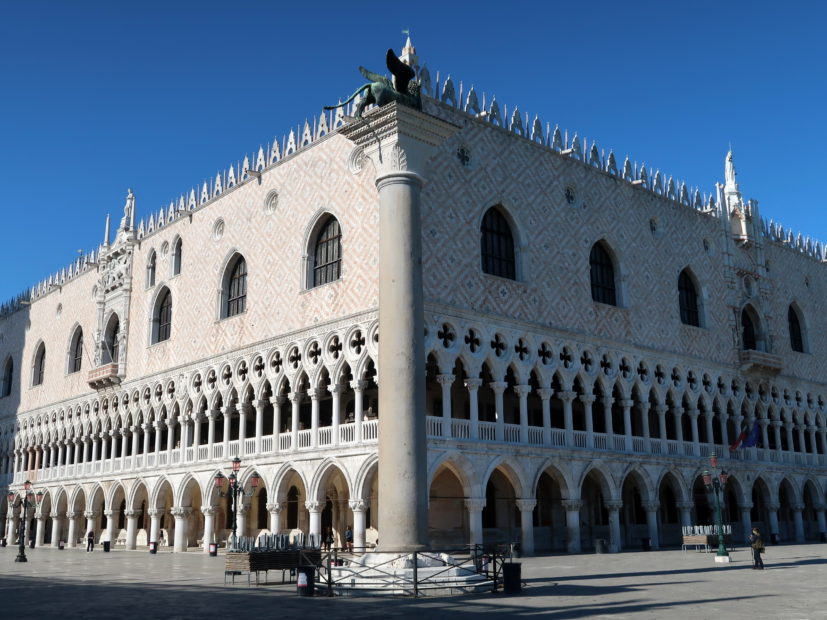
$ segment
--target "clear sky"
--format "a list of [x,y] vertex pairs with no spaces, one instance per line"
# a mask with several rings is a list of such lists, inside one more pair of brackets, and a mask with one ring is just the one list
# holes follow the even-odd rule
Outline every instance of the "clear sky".
[[403,46],[402,29],[409,28],[420,58],[436,76],[437,70],[525,112],[614,150],[620,162],[626,155],[708,192],[723,178],[724,157],[731,142],[743,196],[758,199],[763,216],[827,242],[825,208],[827,57],[823,30],[827,15],[824,2],[485,2],[343,2],[172,2],[4,1],[0,18],[0,261],[0,301],[71,263],[78,249],[90,250],[101,243],[106,212],[118,223],[128,186],[135,190],[139,218],[158,208],[319,112],[322,107],[348,95],[362,82],[358,64],[384,73],[384,50]]

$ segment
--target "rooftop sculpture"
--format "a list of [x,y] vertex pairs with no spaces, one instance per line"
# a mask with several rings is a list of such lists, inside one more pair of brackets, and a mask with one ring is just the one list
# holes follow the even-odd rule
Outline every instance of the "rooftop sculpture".
[[399,59],[392,49],[387,49],[386,64],[393,77],[393,81],[382,75],[376,74],[361,66],[359,68],[360,73],[371,82],[360,87],[345,101],[334,106],[325,106],[326,111],[345,106],[365,92],[365,95],[359,101],[354,114],[356,118],[361,118],[366,107],[371,104],[375,104],[380,107],[395,101],[407,106],[417,109],[421,109],[420,84],[415,78],[416,74],[414,70]]

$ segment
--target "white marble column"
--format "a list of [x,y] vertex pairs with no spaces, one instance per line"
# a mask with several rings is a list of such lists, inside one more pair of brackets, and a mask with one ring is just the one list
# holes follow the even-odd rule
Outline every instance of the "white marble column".
[[262,453],[262,443],[264,420],[264,409],[269,402],[261,399],[260,399],[255,401],[254,400],[255,412],[255,453],[258,455]]
[[341,395],[344,391],[344,386],[339,384],[333,384],[328,386],[328,390],[331,394],[332,402],[332,425],[331,432],[332,436],[331,441],[331,445],[334,447],[338,446],[340,442],[341,406]]
[[126,509],[124,513],[126,520],[126,534],[125,549],[132,550],[136,549],[137,543],[137,531],[138,519],[143,513],[139,510]]
[[[543,445],[547,446],[551,445],[551,426],[550,399],[553,394],[553,390],[549,388],[539,388],[537,393],[541,400],[542,419],[543,429]],[[570,432],[566,431],[566,441],[568,446]]]
[[586,445],[589,449],[594,447],[594,435],[593,412],[592,406],[595,400],[595,396],[590,394],[579,396],[584,408],[584,417],[586,428]]
[[780,455],[782,448],[781,435],[780,428],[782,424],[780,420],[772,419],[770,423],[773,429],[773,432],[775,444],[775,452]]
[[710,410],[711,411],[705,411],[704,414],[707,436],[707,442],[711,448],[714,448],[715,443],[714,434],[713,421],[714,417],[714,413]]
[[633,446],[632,436],[631,409],[634,404],[634,401],[630,399],[624,399],[619,401],[619,403],[622,408],[623,414],[624,435],[625,443],[625,450],[628,452],[632,452]]
[[230,458],[229,454],[230,432],[232,408],[231,406],[225,406],[220,409],[223,415],[223,452],[222,456],[226,461]]
[[305,501],[305,506],[309,513],[309,535],[313,536],[314,543],[319,546],[321,546],[321,516],[322,506],[320,502],[312,500]]
[[96,527],[96,520],[99,515],[98,511],[90,511],[88,510],[83,513],[83,515],[86,519],[86,526],[85,531],[83,536],[84,540],[88,535],[89,532],[94,532],[92,533],[97,534]]
[[209,544],[215,542],[215,515],[217,511],[216,507],[206,506],[202,506],[201,511],[204,517],[203,551],[209,554]]
[[193,439],[192,444],[193,450],[192,452],[193,456],[192,460],[196,463],[200,461],[199,452],[201,441],[201,425],[202,415],[200,411],[194,411],[191,416],[193,431]]
[[287,400],[287,398],[283,396],[275,396],[270,399],[270,402],[273,406],[273,438],[274,452],[276,453],[280,452],[280,438],[282,422],[282,406]]
[[521,522],[521,543],[523,556],[530,556],[534,555],[534,539],[533,512],[537,503],[536,499],[518,499],[515,504],[520,512]]
[[76,545],[76,541],[78,537],[77,532],[77,519],[80,513],[72,511],[69,511],[65,513],[67,521],[67,538],[66,542],[68,548],[74,548]]
[[694,502],[690,500],[677,500],[676,505],[679,511],[681,526],[684,527],[693,525],[691,512],[694,506]]
[[192,511],[192,507],[173,507],[171,512],[175,520],[174,543],[174,552],[186,552],[188,545],[188,521]]
[[482,380],[478,378],[467,378],[465,381],[465,386],[468,390],[469,394],[470,411],[469,430],[470,439],[475,441],[479,439],[479,418],[478,389],[482,384]]
[[684,438],[683,433],[682,417],[684,412],[684,408],[680,406],[675,406],[672,410],[674,416],[675,424],[676,439],[681,445],[681,450]]
[[358,499],[349,501],[349,507],[352,509],[353,519],[354,552],[364,552],[366,548],[366,513],[367,505],[366,500]]
[[698,424],[699,410],[691,407],[686,410],[690,419],[691,433],[691,437],[693,445],[693,452],[695,456],[700,456],[700,448]]
[[468,514],[470,545],[482,545],[484,541],[483,538],[482,513],[486,503],[485,498],[469,498],[465,500],[465,504]]
[[311,448],[317,448],[319,444],[318,438],[319,436],[319,399],[325,391],[319,388],[314,388],[309,391],[309,395],[311,399]]
[[280,525],[280,514],[283,506],[277,502],[272,503],[268,503],[266,507],[269,514],[269,519],[268,528],[271,534],[277,534],[281,528]]
[[794,524],[794,537],[796,543],[805,543],[805,535],[803,517],[802,512],[805,506],[802,503],[792,504],[791,508],[793,512]]
[[442,436],[448,438],[452,437],[452,407],[451,390],[455,377],[453,374],[441,374],[436,377],[441,388],[442,408]]
[[502,381],[489,382],[489,387],[493,390],[494,394],[495,408],[495,437],[497,441],[504,442],[504,426],[505,422],[504,409],[504,392],[508,384]]
[[777,503],[770,503],[766,506],[769,514],[770,528],[770,534],[774,534],[779,535],[778,515],[778,511],[781,506]]
[[296,451],[298,447],[299,418],[300,416],[300,404],[303,394],[303,392],[293,391],[289,396],[292,405],[291,412],[291,447],[292,451]]
[[113,548],[117,536],[117,532],[115,528],[117,518],[120,512],[119,510],[105,510],[104,514],[107,518],[106,532],[107,536],[106,539],[110,541],[110,544]]
[[643,502],[643,507],[646,513],[646,517],[648,529],[648,536],[650,540],[650,545],[652,550],[658,550],[660,546],[659,543],[659,522],[658,517],[659,503],[656,501],[650,501],[648,502]]
[[148,458],[150,450],[150,438],[152,426],[150,423],[142,423],[140,427],[142,431],[143,439],[143,446],[142,453],[144,458],[143,463],[145,469],[148,465]]
[[581,553],[580,511],[582,506],[582,501],[577,499],[565,499],[561,503],[566,513],[566,531],[567,551],[570,553]]
[[187,461],[186,457],[186,453],[189,442],[189,437],[190,421],[188,415],[183,413],[179,415],[177,422],[180,426],[180,433],[179,462],[183,464]]
[[607,448],[610,450],[614,450],[614,434],[612,408],[614,402],[614,398],[610,396],[604,396],[603,401],[603,411],[607,437]]
[[668,408],[663,404],[658,404],[656,407],[656,413],[658,417],[659,429],[659,438],[661,446],[661,454],[666,455],[668,454],[668,449],[666,427],[666,415]]
[[208,442],[207,440],[208,449],[207,460],[212,460],[214,456],[215,428],[216,419],[220,412],[218,409],[211,409],[206,412],[208,423]]
[[[753,507],[753,503],[746,503],[739,506],[741,513],[741,521],[743,542],[747,542],[752,529],[751,518],[751,511]],[[765,538],[769,539],[769,533],[764,532]]]
[[45,531],[45,520],[46,514],[39,512],[35,513],[36,524],[35,547],[42,547],[44,539]]
[[252,410],[251,406],[247,403],[243,403],[238,407],[239,413],[239,456],[246,456],[246,434],[247,418]]
[[514,387],[514,391],[518,398],[519,410],[520,438],[520,443],[527,444],[529,440],[528,433],[528,418],[527,397],[531,390],[531,386],[526,384],[527,385],[517,385]]
[[243,499],[239,499],[240,503],[238,507],[236,523],[237,537],[247,536],[247,518],[250,508],[250,504],[243,503]]
[[148,513],[150,517],[150,525],[149,542],[159,543],[160,527],[160,518],[164,513],[164,509],[149,509]]
[[354,440],[356,444],[361,444],[362,440],[363,401],[363,389],[367,386],[367,382],[359,380],[353,380],[350,384],[354,392]]
[[[61,528],[61,518],[59,512],[52,512],[50,515],[52,521],[51,544],[52,548],[58,548],[60,540],[62,535]],[[800,515],[800,511],[798,514]]]
[[622,501],[618,500],[611,500],[604,503],[608,511],[609,521],[610,543],[610,551],[616,553],[622,550],[620,521],[619,512],[622,507]]

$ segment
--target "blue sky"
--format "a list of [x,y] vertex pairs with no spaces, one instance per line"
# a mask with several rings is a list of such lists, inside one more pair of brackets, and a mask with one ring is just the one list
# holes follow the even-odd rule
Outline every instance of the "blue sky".
[[321,107],[349,94],[362,80],[357,65],[383,72],[384,49],[402,47],[401,29],[409,27],[420,58],[430,68],[520,109],[614,151],[621,161],[626,155],[708,192],[722,179],[725,152],[732,143],[742,193],[759,201],[763,216],[827,242],[827,200],[823,188],[827,138],[824,110],[827,86],[822,28],[827,16],[824,3],[716,2],[440,2],[396,3],[364,1],[295,3],[246,1],[242,2],[6,2],[0,22],[0,208],[3,214],[0,241],[0,301],[71,263],[78,249],[90,250],[100,244],[106,212],[119,220],[127,187],[135,189],[139,218],[158,208],[319,112]]

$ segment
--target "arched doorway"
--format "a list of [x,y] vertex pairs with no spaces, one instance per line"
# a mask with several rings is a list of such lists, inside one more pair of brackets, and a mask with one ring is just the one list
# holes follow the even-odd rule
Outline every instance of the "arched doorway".
[[674,546],[680,545],[682,541],[682,535],[680,513],[678,506],[678,499],[683,497],[680,486],[673,473],[666,473],[661,480],[658,492],[658,509],[659,535],[661,547]]
[[483,539],[484,544],[509,543],[519,540],[520,530],[520,520],[516,505],[516,495],[512,483],[503,471],[497,467],[492,473],[486,485],[486,504],[482,511]]
[[470,539],[469,524],[464,502],[465,496],[463,485],[459,477],[451,467],[443,465],[438,470],[431,484],[429,494],[428,517],[429,537],[431,546],[435,548],[442,548],[465,545]]
[[581,527],[581,545],[582,549],[594,548],[596,539],[610,540],[609,512],[607,508],[607,503],[611,497],[608,484],[603,474],[593,468],[586,476],[581,486],[581,509],[580,513]]
[[621,537],[625,548],[637,547],[641,540],[651,537],[647,522],[647,515],[643,503],[649,501],[648,492],[644,480],[638,472],[632,471],[625,478],[621,489],[622,505],[620,516],[622,530]]
[[541,475],[538,481],[535,496],[537,502],[534,509],[533,518],[535,549],[539,551],[547,551],[566,550],[568,546],[568,536],[566,514],[562,504],[564,493],[567,493],[565,482],[557,468],[549,467]]

